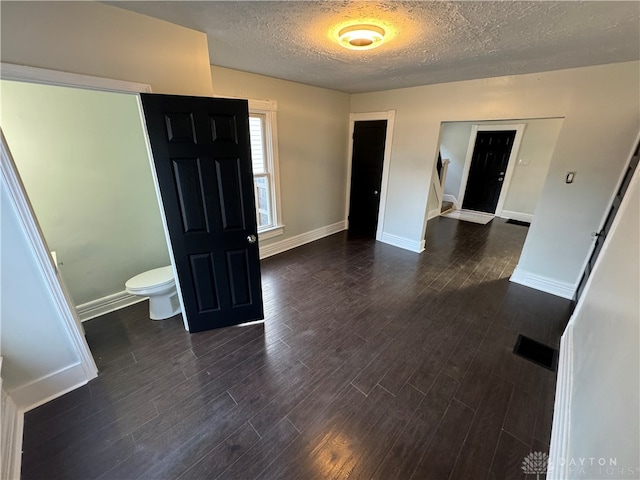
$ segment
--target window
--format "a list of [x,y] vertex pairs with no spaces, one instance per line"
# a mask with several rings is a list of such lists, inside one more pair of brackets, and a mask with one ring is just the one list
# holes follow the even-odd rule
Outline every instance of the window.
[[249,124],[253,174],[258,228],[261,238],[269,238],[283,233],[283,227],[281,223],[279,205],[279,187],[276,130],[275,114],[277,108],[275,102],[255,101],[249,100]]

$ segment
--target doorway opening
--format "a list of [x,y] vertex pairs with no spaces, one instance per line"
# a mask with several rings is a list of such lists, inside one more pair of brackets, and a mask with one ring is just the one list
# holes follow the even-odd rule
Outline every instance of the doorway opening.
[[[44,170],[54,165],[46,164],[51,158],[48,150],[38,153],[33,149],[42,147],[41,142],[34,142],[29,129],[31,125],[18,104],[14,127],[9,127],[8,100],[7,90],[3,88],[2,104],[3,114],[3,129],[8,135],[2,138],[2,162],[3,178],[8,184],[7,192],[12,201],[21,226],[26,234],[35,264],[45,281],[43,286],[56,308],[50,315],[61,323],[56,328],[61,328],[70,342],[68,346],[77,354],[78,364],[62,365],[60,370],[24,384],[16,384],[12,391],[13,398],[20,405],[29,409],[58,396],[63,392],[85,383],[97,375],[97,368],[85,336],[76,307],[77,302],[73,299],[59,268],[59,264],[72,261],[64,254],[55,261],[36,212],[33,207],[33,199],[29,197],[15,161],[9,149],[14,145],[16,132],[27,152],[39,158],[42,167],[38,181],[42,186],[55,185],[55,179]],[[118,94],[118,99],[128,98],[124,102],[133,101],[137,112],[137,94],[151,90],[148,85],[3,63],[0,78],[22,87],[42,87],[55,88],[65,91],[93,92],[99,95]],[[87,182],[83,183],[77,174],[85,167],[84,162],[90,162],[94,155],[82,153],[82,145],[88,139],[75,129],[76,134],[70,137],[51,135],[49,131],[44,147],[55,148],[68,142],[79,148],[80,168],[62,171],[63,176],[58,178],[77,183],[85,192],[93,193]],[[59,126],[66,108],[66,102],[59,103],[54,114],[45,118],[36,110],[36,120],[45,131]],[[69,225],[65,209],[50,199],[44,207],[50,210],[54,225],[60,224],[62,230]],[[89,105],[79,101],[79,112],[86,114],[89,109],[100,121],[106,121],[106,116],[99,116]],[[100,266],[94,264],[85,274],[85,278],[96,278],[101,272]],[[70,235],[79,251],[87,253],[86,243]],[[112,160],[123,162],[128,158],[113,153],[105,162]],[[127,128],[117,141],[126,142],[131,132]],[[148,169],[148,155],[145,144],[142,165]],[[82,128],[83,122],[78,118],[66,118]],[[129,200],[128,206],[136,202],[122,194],[119,199]],[[84,202],[84,195],[78,199],[78,204]],[[118,193],[118,188],[112,188],[112,193]],[[157,203],[156,197],[152,194],[152,201]],[[36,301],[36,309],[41,304]]]
[[[443,199],[453,204],[452,211],[441,213],[442,217],[454,219],[462,229],[465,222],[485,224],[489,222],[496,223],[495,217],[521,222],[519,228],[525,229],[533,221],[537,204],[547,179],[556,143],[564,121],[564,118],[543,118],[539,119],[527,119],[488,121],[465,121],[445,122],[441,123],[439,152],[443,163],[447,162],[447,172],[443,189]],[[462,211],[465,207],[466,193],[474,147],[479,133],[486,132],[510,132],[516,132],[506,171],[497,170],[505,173],[495,210],[491,213],[482,210],[478,213]],[[435,211],[437,217],[441,205],[432,204],[429,211]],[[477,218],[466,219],[465,213],[473,213]]]
[[509,188],[525,127],[524,123],[516,125],[474,125],[471,132],[460,187],[459,196],[462,210],[467,210],[500,216]]
[[496,131],[491,130],[477,132],[464,193],[462,197],[462,209],[491,214],[495,214],[513,147],[516,134],[515,130]]
[[3,129],[19,173],[48,246],[57,255],[56,268],[70,295],[79,318],[84,321],[143,300],[126,292],[123,283],[142,272],[171,264],[161,216],[149,162],[144,130],[136,94],[7,80],[3,80]]
[[[125,92],[65,85],[44,85],[26,80],[3,80],[3,127],[16,159],[17,171],[22,179],[49,249],[57,252],[56,268],[71,300],[69,307],[84,321],[146,299],[123,287],[129,278],[171,264],[185,329],[195,331],[227,325],[245,318],[237,312],[249,304],[262,311],[252,176],[248,145],[248,105],[246,100],[175,97],[170,134],[147,131],[151,121],[158,117],[163,126],[166,115],[148,107],[153,99],[167,98],[144,93],[142,105],[138,91]],[[207,125],[201,128],[195,148],[205,149],[207,154],[190,163],[183,159],[170,169],[184,184],[193,185],[195,169],[207,177],[200,180],[202,188],[180,190],[175,198],[166,195],[181,182],[172,181],[165,190],[154,174],[158,169],[157,145],[163,138],[176,145],[188,143],[182,135],[191,124],[182,120],[193,114],[194,102],[199,105],[202,122],[215,121],[212,140],[206,142]],[[196,229],[234,231],[235,244],[225,243],[224,261],[214,262],[199,249],[200,256],[176,256],[182,241],[168,227],[168,211],[180,207],[188,216],[189,235]],[[184,296],[215,274],[210,270],[222,262],[234,271],[218,273],[215,284],[227,294],[214,299],[198,296],[197,308],[185,309]],[[224,321],[202,325],[193,323],[207,311],[212,314],[227,305],[229,296],[234,310],[217,312]],[[236,159],[242,167],[224,164],[209,152],[211,143],[216,143],[217,150]],[[177,260],[190,264],[198,273],[186,280],[185,268],[178,269]],[[247,275],[243,267],[250,258],[257,274]],[[197,203],[215,198],[221,201],[212,205]],[[244,321],[257,320],[261,316],[256,312]],[[227,134],[240,136],[224,144]],[[243,152],[229,152],[231,143]],[[240,198],[236,185],[248,193]],[[242,125],[229,124],[230,119],[237,119]],[[225,115],[232,106],[240,110]],[[251,248],[241,256],[241,246]],[[219,173],[212,181],[211,168]],[[209,192],[201,198],[195,192]],[[179,207],[167,203],[169,197]],[[247,228],[239,228],[238,218]],[[185,204],[187,197],[196,203]],[[187,281],[182,290],[180,280]]]
[[[488,132],[515,132],[506,168],[495,172],[494,180],[501,185],[498,195],[490,198],[495,204],[495,210],[492,203],[486,208],[470,205],[489,219],[493,216],[530,223],[533,221],[536,207],[546,180],[555,146],[564,120],[563,118],[545,118],[541,119],[504,120],[494,121],[467,121],[445,122],[441,123],[439,152],[444,162],[448,164],[447,173],[443,187],[443,200],[453,203],[453,213],[468,208],[471,197],[467,198],[467,190],[473,176],[471,165],[478,136]],[[431,205],[430,210],[437,210],[439,206]]]
[[357,235],[375,238],[377,226],[383,168],[387,120],[370,120],[368,121],[356,121],[354,127],[352,157],[352,168],[349,213],[348,217],[349,225],[349,232]]
[[349,156],[348,160],[347,199],[345,214],[349,231],[356,234],[365,236],[379,240],[383,240],[384,222],[389,172],[390,154],[392,145],[395,111],[350,114]]

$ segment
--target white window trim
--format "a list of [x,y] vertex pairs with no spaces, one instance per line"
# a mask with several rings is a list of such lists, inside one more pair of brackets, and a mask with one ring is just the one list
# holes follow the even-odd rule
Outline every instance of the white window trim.
[[279,171],[278,143],[276,115],[277,111],[277,102],[270,100],[259,100],[249,99],[249,114],[264,114],[266,118],[264,136],[266,162],[268,171],[273,180],[273,186],[271,193],[271,206],[276,205],[272,210],[273,220],[272,226],[259,231],[259,238],[264,239],[272,238],[283,234],[285,225],[282,222]]

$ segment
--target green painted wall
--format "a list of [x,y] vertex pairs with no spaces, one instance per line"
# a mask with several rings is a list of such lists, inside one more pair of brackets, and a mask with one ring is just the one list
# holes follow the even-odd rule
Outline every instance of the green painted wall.
[[57,252],[60,272],[77,306],[124,290],[124,282],[132,276],[148,269],[170,264],[158,203],[156,198],[136,96],[8,81],[1,81],[2,127],[49,247]]

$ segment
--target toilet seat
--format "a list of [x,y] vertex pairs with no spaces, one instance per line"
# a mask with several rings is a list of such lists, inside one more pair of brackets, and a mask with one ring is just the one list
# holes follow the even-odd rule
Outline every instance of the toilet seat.
[[137,275],[128,280],[125,284],[126,290],[132,293],[142,291],[160,289],[173,283],[174,283],[173,266],[167,266],[150,270]]
[[144,272],[133,277],[125,283],[125,289],[129,294],[144,297],[148,297],[149,305],[149,315],[152,320],[163,320],[173,317],[181,312],[181,305],[173,272],[173,267],[169,265]]

